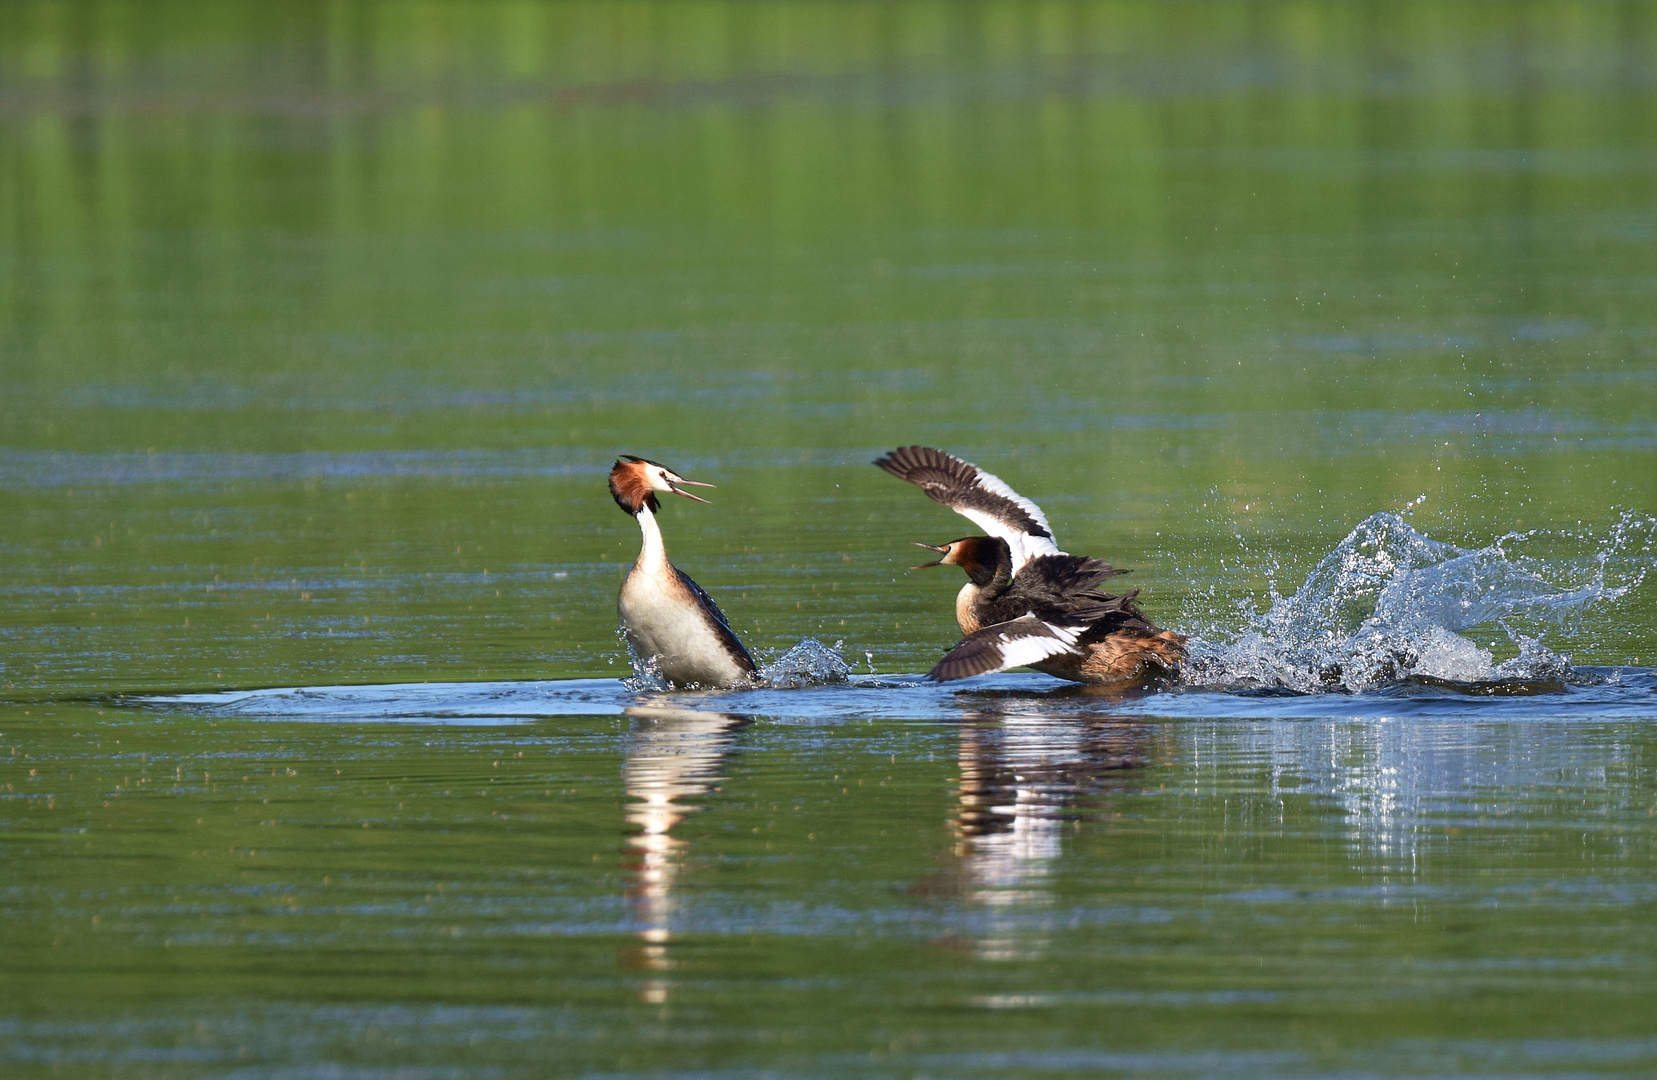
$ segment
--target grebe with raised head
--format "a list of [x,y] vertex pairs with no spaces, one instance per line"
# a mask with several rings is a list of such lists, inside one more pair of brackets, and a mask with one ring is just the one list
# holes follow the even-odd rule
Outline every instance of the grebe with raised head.
[[1184,637],[1155,625],[1137,608],[1137,591],[1116,595],[1097,591],[1102,581],[1126,572],[1098,559],[1069,555],[1058,548],[1051,528],[1040,508],[996,477],[963,460],[933,448],[908,445],[873,462],[888,473],[919,486],[927,495],[984,528],[991,536],[966,537],[944,545],[918,545],[941,553],[943,558],[917,566],[956,565],[970,578],[956,598],[956,619],[964,637],[928,675],[943,682],[1025,665],[1072,682],[1123,683],[1175,672],[1185,658]]
[[757,669],[750,655],[730,627],[727,619],[706,591],[669,561],[655,514],[661,508],[656,493],[673,493],[704,503],[708,500],[684,490],[683,486],[714,487],[710,484],[686,480],[660,463],[624,454],[609,473],[609,489],[617,505],[639,522],[643,540],[639,556],[622,583],[617,609],[626,637],[638,657],[653,666],[663,679],[676,686],[734,687],[754,683]]

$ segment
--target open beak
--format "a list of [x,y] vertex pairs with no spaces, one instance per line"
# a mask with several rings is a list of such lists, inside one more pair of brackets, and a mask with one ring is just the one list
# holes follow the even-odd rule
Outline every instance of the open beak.
[[[938,546],[916,542],[914,542],[914,546],[920,547],[929,550],[942,553],[947,555],[949,548],[948,546]],[[910,569],[919,569],[937,566],[942,564],[942,559],[920,564],[910,567]]]
[[676,476],[668,481],[670,487],[673,493],[680,495],[698,502],[709,503],[707,499],[681,489],[679,485],[712,488],[716,486],[710,483],[691,481]]

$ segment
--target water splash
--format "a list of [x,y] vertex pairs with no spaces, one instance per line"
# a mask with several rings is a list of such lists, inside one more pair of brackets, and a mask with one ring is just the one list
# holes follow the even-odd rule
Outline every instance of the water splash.
[[[1316,565],[1292,596],[1278,596],[1239,633],[1193,638],[1187,681],[1201,685],[1284,689],[1298,692],[1365,691],[1413,677],[1474,684],[1510,680],[1582,681],[1565,656],[1542,642],[1549,633],[1573,634],[1590,607],[1619,598],[1638,585],[1657,562],[1657,520],[1625,513],[1604,537],[1540,530],[1504,535],[1485,548],[1467,549],[1426,536],[1397,513],[1377,513],[1361,523]],[[1497,652],[1514,653],[1498,661]]]
[[829,646],[808,635],[774,661],[762,666],[760,676],[764,684],[773,688],[793,688],[839,684],[848,682],[852,666],[839,654],[844,642]]
[[[841,684],[849,681],[852,666],[839,654],[844,642],[829,646],[810,636],[802,639],[779,657],[760,666],[756,685],[764,688],[785,689]],[[618,636],[626,648],[632,676],[622,680],[623,688],[632,693],[648,693],[700,688],[696,686],[675,686],[661,674],[655,656],[641,657],[619,628]]]
[[622,687],[630,693],[643,693],[664,692],[674,689],[673,685],[660,673],[657,656],[641,656],[626,635],[624,630],[618,626],[616,636],[625,649],[632,675],[622,680]]

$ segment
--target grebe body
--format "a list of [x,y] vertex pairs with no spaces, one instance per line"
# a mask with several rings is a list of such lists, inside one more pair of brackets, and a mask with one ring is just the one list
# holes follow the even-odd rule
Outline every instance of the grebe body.
[[898,449],[875,462],[881,469],[921,487],[929,496],[989,531],[992,535],[968,537],[943,545],[918,545],[942,553],[942,558],[921,566],[957,565],[970,579],[956,596],[956,622],[965,636],[928,675],[946,681],[1025,665],[1065,680],[1103,684],[1143,681],[1177,671],[1185,656],[1184,637],[1153,624],[1138,607],[1136,591],[1118,595],[1098,591],[1103,581],[1126,572],[1100,560],[1061,552],[1040,508],[972,464],[932,448],[911,446]]
[[684,490],[682,486],[713,486],[686,480],[657,462],[624,455],[610,472],[610,490],[619,507],[638,521],[642,535],[641,552],[623,582],[618,600],[618,614],[624,632],[635,653],[673,686],[733,687],[755,682],[756,665],[715,602],[702,588],[669,561],[655,513],[660,509],[657,492],[669,492],[702,502],[708,501]]

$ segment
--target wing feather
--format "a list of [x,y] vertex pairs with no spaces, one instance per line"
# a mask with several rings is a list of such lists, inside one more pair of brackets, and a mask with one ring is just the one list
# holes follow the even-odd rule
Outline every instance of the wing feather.
[[928,678],[939,681],[950,681],[1033,664],[1058,655],[1079,652],[1075,644],[1083,628],[1056,626],[1028,614],[1020,618],[986,627],[964,638],[928,673]]
[[920,487],[930,498],[954,510],[992,536],[1002,539],[1009,545],[1015,575],[1031,558],[1061,553],[1045,515],[1035,503],[1014,491],[1003,480],[937,448],[905,445],[876,460],[874,464],[890,474]]

